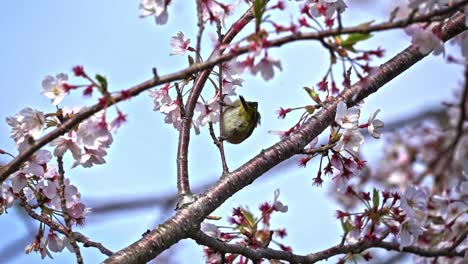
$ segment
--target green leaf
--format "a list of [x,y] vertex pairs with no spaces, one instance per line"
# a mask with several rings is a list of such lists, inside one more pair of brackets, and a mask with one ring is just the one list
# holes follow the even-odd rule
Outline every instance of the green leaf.
[[307,87],[303,87],[305,91],[306,91],[313,101],[319,104],[321,103],[321,101],[319,96],[315,91],[314,89]]
[[241,209],[243,214],[250,228],[251,227],[255,227],[256,225],[257,220],[255,218],[250,211],[246,210],[242,208]]
[[373,195],[372,199],[374,208],[378,208],[380,202],[379,201],[379,192],[375,187],[373,190]]
[[345,49],[352,51],[354,51],[354,47],[353,46],[359,42],[362,41],[366,40],[372,37],[373,36],[369,33],[351,33],[353,34],[349,34],[346,39],[341,42],[341,46]]
[[253,11],[256,23],[256,28],[259,28],[260,25],[262,20],[263,14],[265,10],[265,0],[255,0],[254,3],[254,9]]
[[190,55],[188,55],[188,60],[189,66],[192,66],[194,63],[194,58]]
[[103,90],[107,91],[108,84],[107,80],[104,76],[97,74],[95,77],[97,81],[98,81],[100,85]]

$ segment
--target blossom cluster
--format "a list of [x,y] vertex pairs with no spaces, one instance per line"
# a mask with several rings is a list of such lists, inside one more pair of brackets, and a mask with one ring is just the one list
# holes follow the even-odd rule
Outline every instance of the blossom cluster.
[[[418,47],[419,51],[423,54],[426,55],[432,52],[434,55],[445,54],[444,45],[440,35],[440,25],[416,24],[405,29],[405,31],[412,39],[412,44]],[[452,5],[457,4],[461,0],[455,0],[451,1],[445,0],[433,0],[429,1],[419,0],[410,0],[407,7],[411,10],[416,10],[417,13],[422,15],[445,8]],[[460,45],[462,54],[465,60],[465,63],[468,62],[468,34],[464,33],[457,37],[458,41],[456,43]],[[468,27],[468,6],[465,6],[463,10],[466,16],[465,21],[466,26]]]
[[[392,240],[392,235],[398,242],[400,250],[406,247],[416,245],[424,248],[439,249],[452,246],[458,250],[467,250],[467,245],[456,241],[458,236],[466,227],[464,216],[468,209],[466,200],[468,181],[465,182],[453,189],[450,194],[429,196],[427,189],[411,186],[407,187],[403,193],[396,191],[391,192],[385,191],[380,192],[374,189],[373,193],[358,191],[349,186],[346,191],[347,198],[359,201],[364,207],[364,211],[351,213],[346,211],[337,210],[336,216],[342,223],[345,238],[347,243],[352,244],[362,241],[371,241]],[[445,263],[461,263],[461,258],[446,259],[442,258]]]
[[[118,117],[108,124],[106,120],[106,111],[104,110],[94,115],[77,125],[71,130],[51,141],[49,145],[54,150],[40,149],[30,156],[27,161],[2,184],[0,200],[0,213],[4,213],[17,201],[32,209],[32,213],[40,209],[40,214],[54,222],[57,217],[68,217],[70,224],[79,225],[84,224],[86,215],[91,211],[81,200],[81,195],[76,186],[72,184],[69,178],[64,176],[64,156],[70,151],[72,162],[72,168],[79,166],[86,168],[106,162],[104,158],[113,141],[111,130],[117,129],[126,117],[118,110]],[[72,69],[76,76],[88,79],[93,84],[82,86],[69,84],[67,75],[63,73],[54,76],[46,76],[42,82],[43,93],[57,108],[57,112],[47,113],[28,107],[23,109],[14,116],[7,117],[6,122],[11,128],[10,136],[15,142],[19,153],[25,151],[41,137],[46,129],[60,127],[69,120],[87,109],[83,107],[73,108],[63,108],[59,107],[66,94],[72,90],[81,87],[85,87],[85,92],[98,87],[106,95],[106,80],[97,75],[97,83],[88,77],[80,65]],[[44,235],[46,230],[42,224],[34,241],[26,250],[27,253],[34,251],[39,252],[43,258],[51,255],[49,251],[59,252],[67,245],[71,248],[68,235],[59,238],[54,229],[50,229],[48,235]],[[58,159],[56,164],[52,159],[54,155]]]
[[[253,249],[266,248],[271,244],[276,244],[282,251],[292,252],[291,247],[285,245],[273,238],[276,237],[283,238],[288,234],[284,228],[278,229],[273,229],[270,227],[271,215],[276,212],[286,213],[289,207],[278,200],[280,192],[277,188],[274,193],[274,198],[272,202],[265,202],[261,204],[259,208],[261,214],[258,218],[248,208],[238,207],[233,209],[232,215],[229,219],[230,224],[234,227],[223,227],[233,231],[226,232],[222,232],[219,227],[206,221],[202,222],[200,230],[209,236],[227,243],[233,243]],[[208,247],[204,247],[204,251],[206,263],[215,264],[222,263],[221,255]],[[226,263],[234,263],[237,259],[239,263],[246,263],[247,260],[244,256],[236,254],[228,254],[225,258]]]

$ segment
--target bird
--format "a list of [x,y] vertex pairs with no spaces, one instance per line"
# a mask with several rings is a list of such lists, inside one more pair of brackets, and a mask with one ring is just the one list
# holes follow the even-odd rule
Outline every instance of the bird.
[[230,104],[226,104],[221,116],[222,120],[221,139],[226,141],[232,144],[240,144],[250,136],[254,130],[260,123],[261,117],[258,111],[258,102],[246,101],[243,96],[239,96],[239,99]]

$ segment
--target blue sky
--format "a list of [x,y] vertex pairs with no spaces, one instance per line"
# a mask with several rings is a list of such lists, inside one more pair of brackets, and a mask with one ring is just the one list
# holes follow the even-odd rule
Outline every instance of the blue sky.
[[[152,67],[157,67],[160,76],[186,67],[186,56],[170,56],[169,38],[181,30],[195,43],[196,21],[193,3],[174,0],[169,9],[170,16],[168,26],[156,27],[152,18],[142,19],[138,18],[138,1],[59,1],[55,0],[33,1],[18,0],[3,2],[0,20],[0,34],[2,41],[0,52],[0,148],[15,153],[14,143],[9,137],[9,128],[3,120],[27,106],[46,111],[55,111],[48,99],[40,94],[42,77],[63,72],[71,74],[71,66],[82,64],[89,73],[106,75],[112,91],[122,90],[150,78]],[[107,157],[107,164],[89,169],[76,168],[66,171],[89,207],[113,199],[176,194],[175,169],[177,134],[172,127],[164,124],[162,115],[152,111],[152,101],[145,93],[118,106],[128,115],[128,122],[114,136],[114,142]],[[263,201],[273,199],[273,190],[281,188],[280,200],[289,205],[289,213],[274,216],[274,226],[288,228],[289,236],[283,241],[299,253],[304,254],[329,247],[338,242],[340,226],[334,217],[334,210],[339,209],[327,196],[325,187],[319,188],[310,185],[317,170],[312,163],[305,170],[291,166],[272,171],[231,198],[214,214],[225,217],[234,206],[245,205],[255,209]],[[300,42],[269,51],[270,55],[282,59],[283,71],[268,82],[244,73],[245,84],[237,92],[258,101],[263,123],[246,142],[240,145],[226,145],[228,164],[232,170],[263,149],[279,140],[267,131],[287,129],[295,119],[277,120],[274,112],[280,107],[303,105],[306,97],[301,87],[318,82],[326,70],[327,54],[317,42]],[[362,120],[378,108],[382,109],[380,119],[388,122],[419,111],[428,106],[438,106],[442,100],[448,100],[461,81],[461,67],[445,64],[441,58],[431,56],[404,73],[365,102]],[[114,250],[118,250],[139,238],[142,233],[167,217],[155,208],[101,216],[89,216],[87,225],[78,231]],[[220,174],[220,159],[205,127],[201,135],[192,137],[189,158],[192,186],[199,186],[216,180]],[[3,245],[24,236],[28,232],[23,223],[21,211],[15,209],[0,217],[0,231]],[[399,30],[376,35],[367,43],[367,47],[375,48],[380,46],[387,50],[385,61],[407,45],[410,39]],[[182,263],[188,260],[202,259],[201,248],[187,241],[178,244],[177,254],[170,257],[172,263]],[[368,21],[367,17],[378,18],[382,13],[365,8],[360,9],[351,5],[345,18],[350,24]],[[66,98],[62,106],[93,105],[97,98],[83,98],[78,92]],[[377,160],[380,143],[372,140],[364,147],[364,158]],[[82,253],[88,262],[93,263],[105,259],[93,248],[83,248]],[[21,253],[8,263],[32,263],[41,259],[35,254],[25,255]],[[62,263],[74,261],[74,256],[66,252],[54,255],[55,260],[45,260],[41,263]],[[208,25],[204,39],[204,56],[211,47],[209,35],[215,30]],[[9,161],[6,157],[0,157],[1,162]]]

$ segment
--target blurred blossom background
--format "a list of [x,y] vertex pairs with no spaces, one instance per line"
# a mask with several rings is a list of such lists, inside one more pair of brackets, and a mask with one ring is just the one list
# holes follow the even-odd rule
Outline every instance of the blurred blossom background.
[[[4,120],[27,106],[46,112],[52,112],[56,109],[42,93],[41,81],[46,76],[63,72],[69,74],[72,83],[81,81],[72,76],[71,67],[82,64],[88,73],[106,75],[111,91],[123,90],[152,77],[152,68],[157,67],[160,76],[188,67],[186,56],[169,56],[171,49],[169,39],[181,30],[195,45],[197,31],[194,1],[173,1],[169,8],[169,20],[166,26],[156,26],[152,17],[139,19],[138,1],[58,1],[54,0],[34,1],[17,0],[3,2],[0,18],[0,34],[2,41],[0,52],[0,148],[16,155],[15,143],[9,136],[10,128]],[[87,218],[86,226],[76,230],[116,252],[138,239],[147,229],[151,229],[174,213],[176,189],[176,152],[178,133],[171,125],[165,124],[161,113],[154,112],[152,100],[146,92],[119,105],[129,120],[116,133],[105,164],[86,169],[81,167],[70,169],[72,162],[66,160],[66,174],[78,188],[86,205],[94,211]],[[324,187],[312,186],[312,178],[316,177],[317,167],[315,160],[302,169],[297,166],[298,157],[294,157],[269,172],[231,198],[213,214],[224,218],[216,224],[225,225],[233,207],[246,206],[255,211],[263,201],[272,201],[274,189],[281,189],[280,200],[289,206],[288,214],[273,214],[272,227],[286,227],[288,236],[281,241],[293,248],[294,253],[306,254],[327,248],[340,242],[341,226],[334,213],[340,206],[331,199],[327,186],[331,180],[326,177]],[[321,80],[328,66],[328,52],[316,41],[302,41],[269,50],[269,55],[282,61],[283,71],[275,73],[275,77],[268,82],[247,72],[243,74],[244,85],[236,91],[249,100],[258,101],[263,122],[242,145],[225,145],[228,164],[232,171],[263,149],[279,141],[278,137],[267,132],[271,130],[287,130],[299,117],[300,113],[292,113],[284,120],[278,119],[275,112],[281,107],[292,107],[302,105],[309,99],[301,87],[314,85]],[[441,110],[443,101],[452,101],[454,92],[463,82],[462,67],[446,63],[442,56],[428,56],[367,99],[363,105],[361,119],[365,121],[370,114],[380,108],[379,118],[387,124],[396,123],[430,109]],[[72,263],[76,258],[66,250],[41,261],[38,253],[24,254],[24,248],[33,240],[39,224],[30,220],[20,208],[12,207],[8,214],[0,215],[0,263]],[[212,143],[207,127],[203,127],[200,135],[191,137],[189,156],[190,181],[194,189],[201,192],[217,179],[222,171],[218,151]],[[344,26],[354,25],[372,20],[381,21],[388,19],[392,7],[388,5],[390,1],[355,1],[346,1],[348,8],[343,16]],[[380,47],[386,50],[384,58],[372,64],[376,66],[390,58],[410,44],[410,39],[401,29],[377,33],[359,47],[373,49]],[[204,261],[201,247],[185,239],[174,246],[154,263],[200,263]],[[371,165],[382,158],[382,147],[389,134],[387,130],[381,140],[366,137],[361,156]],[[89,106],[97,102],[97,97],[84,98],[79,91],[67,95],[61,106]],[[297,17],[298,3],[287,0],[288,10],[274,13],[276,22],[286,24]],[[214,45],[215,26],[207,24],[203,38],[202,55],[206,59]],[[105,256],[93,248],[81,248],[85,262],[94,263],[104,260]],[[226,28],[246,10],[247,4],[240,4],[226,22]],[[132,202],[132,209],[118,204],[114,210],[103,205]],[[452,44],[446,44],[446,53],[459,56]],[[0,156],[0,165],[11,160],[6,156]],[[248,33],[253,31],[253,24],[248,26]],[[384,251],[374,250],[380,254],[387,256]]]

